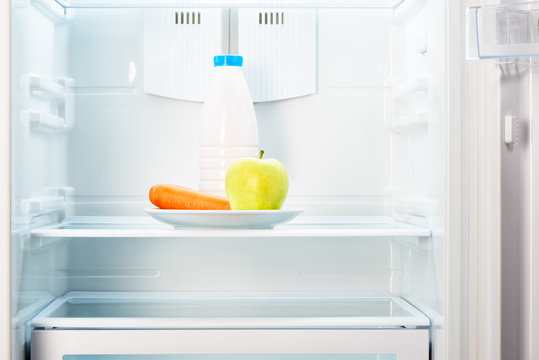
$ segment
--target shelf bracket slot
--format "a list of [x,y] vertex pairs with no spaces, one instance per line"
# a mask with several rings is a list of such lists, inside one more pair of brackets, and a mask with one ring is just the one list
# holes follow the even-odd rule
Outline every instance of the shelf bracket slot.
[[31,129],[39,132],[55,134],[53,133],[62,133],[67,131],[71,128],[66,123],[64,119],[60,117],[43,112],[39,111],[30,110],[26,110],[21,112],[20,119],[23,124],[27,127]]
[[393,97],[394,101],[399,102],[403,101],[412,95],[421,92],[428,92],[429,88],[429,76],[419,76],[419,77],[404,83],[400,85],[395,86]]
[[[27,91],[30,96],[30,109],[21,111],[20,115],[20,119],[23,124],[34,130],[45,133],[63,133],[71,129],[74,124],[74,95],[71,89],[75,83],[74,79],[68,78],[57,79],[56,81],[37,75],[31,74],[25,74],[20,77],[20,83],[23,90]],[[45,112],[32,109],[35,105],[33,102],[32,97],[36,97],[52,103],[53,109],[53,113]]]
[[429,125],[434,121],[435,116],[434,112],[430,111],[420,111],[415,114],[408,116],[404,116],[396,118],[390,129],[394,133],[407,133],[415,131],[419,131],[428,129]]
[[58,83],[49,79],[44,78],[38,75],[30,74],[26,74],[21,76],[21,86],[26,89],[33,94],[40,96],[47,97],[51,97],[55,100],[61,102],[65,102],[65,86]]

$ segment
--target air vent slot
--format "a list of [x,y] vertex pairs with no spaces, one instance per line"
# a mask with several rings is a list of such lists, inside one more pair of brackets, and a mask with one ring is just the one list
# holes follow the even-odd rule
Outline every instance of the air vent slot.
[[190,24],[192,25],[197,24],[201,24],[201,13],[199,12],[194,12],[183,11],[179,12],[175,12],[175,24],[180,25],[186,25]]
[[258,21],[259,25],[283,25],[284,23],[284,12],[259,12],[258,15]]

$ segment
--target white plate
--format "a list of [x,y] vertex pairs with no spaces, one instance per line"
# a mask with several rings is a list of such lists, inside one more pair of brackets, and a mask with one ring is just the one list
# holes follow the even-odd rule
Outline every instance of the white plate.
[[144,211],[157,220],[164,223],[172,225],[177,229],[186,228],[217,228],[270,229],[277,225],[291,220],[300,214],[304,210],[298,209],[264,210],[169,210],[154,208],[149,208]]

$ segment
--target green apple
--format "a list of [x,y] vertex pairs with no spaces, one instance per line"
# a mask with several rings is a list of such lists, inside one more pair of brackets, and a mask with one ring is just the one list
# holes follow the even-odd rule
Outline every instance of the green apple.
[[262,159],[264,151],[261,149],[259,159],[253,158],[244,158],[234,161],[228,168],[225,179],[225,186],[228,199],[232,210],[273,210],[280,209],[286,198],[288,191],[289,184],[287,172],[283,164],[277,160],[273,159]]

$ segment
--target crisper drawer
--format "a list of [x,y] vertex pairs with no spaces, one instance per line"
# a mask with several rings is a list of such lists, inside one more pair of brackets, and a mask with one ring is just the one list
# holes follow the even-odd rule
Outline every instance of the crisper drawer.
[[274,360],[281,359],[301,360],[304,355],[355,354],[364,358],[403,359],[429,359],[429,320],[415,308],[402,299],[385,295],[329,294],[249,293],[88,293],[74,292],[57,299],[32,320],[32,360],[73,360],[112,358],[138,360],[140,355],[151,355],[151,359],[176,360],[227,360],[233,354],[246,359]]

